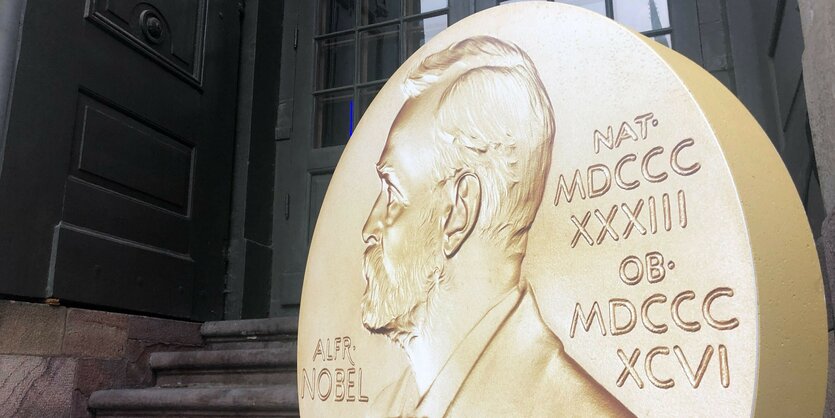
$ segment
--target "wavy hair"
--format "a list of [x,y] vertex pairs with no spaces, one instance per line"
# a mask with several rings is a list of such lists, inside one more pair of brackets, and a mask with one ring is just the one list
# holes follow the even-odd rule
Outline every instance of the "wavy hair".
[[445,86],[436,110],[435,126],[437,159],[432,171],[436,181],[442,186],[463,171],[470,171],[477,175],[482,183],[482,203],[479,223],[481,231],[498,243],[516,247],[518,252],[524,252],[526,234],[534,220],[544,192],[555,131],[553,109],[545,88],[533,63],[526,53],[516,45],[487,36],[478,36],[463,40],[424,59],[408,76],[403,85],[403,90],[410,99],[418,98],[434,86]]

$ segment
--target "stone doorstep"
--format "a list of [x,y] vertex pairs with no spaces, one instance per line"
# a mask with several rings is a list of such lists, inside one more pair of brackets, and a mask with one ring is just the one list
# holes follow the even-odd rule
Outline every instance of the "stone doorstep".
[[148,363],[155,374],[155,385],[162,387],[177,387],[201,385],[231,385],[236,386],[295,383],[296,342],[285,342],[281,348],[265,349],[231,350],[169,352],[152,353]]
[[128,338],[131,339],[149,342],[188,346],[201,346],[203,342],[199,331],[202,324],[195,322],[131,315],[128,321]]
[[88,403],[89,408],[96,411],[96,416],[135,414],[164,413],[172,411],[181,411],[193,414],[198,413],[225,412],[235,413],[260,412],[271,412],[270,416],[298,415],[298,402],[295,384],[257,387],[182,388],[166,388],[122,389],[99,391],[92,394]]
[[163,319],[144,316],[74,308],[68,308],[66,316],[66,323],[61,351],[63,354],[78,357],[113,358],[125,358],[131,355],[129,345],[132,340],[141,341],[147,345],[189,346],[198,347],[202,345],[202,339],[199,331],[200,323],[168,319]]
[[200,330],[206,344],[201,350],[150,353],[148,363],[155,378],[156,387],[141,389],[114,389],[94,392],[89,398],[88,407],[97,416],[253,416],[298,416],[298,401],[295,377],[297,317],[214,322],[204,323]]
[[295,369],[287,368],[283,369],[266,369],[256,370],[248,369],[216,371],[181,371],[161,373],[155,377],[155,386],[160,388],[211,387],[242,387],[289,384],[295,385]]
[[296,342],[285,342],[281,348],[261,349],[249,349],[200,351],[156,352],[150,355],[149,364],[153,371],[187,369],[225,369],[232,368],[236,369],[243,368],[273,368],[289,366],[293,367],[296,363]]
[[225,350],[248,349],[263,349],[278,348],[287,343],[295,341],[295,339],[288,336],[286,337],[280,337],[277,339],[267,339],[256,336],[251,336],[246,340],[242,340],[238,339],[234,340],[222,340],[212,339],[207,341],[203,348],[205,350]]
[[206,343],[217,342],[272,340],[295,339],[298,332],[298,316],[292,316],[260,319],[206,322],[201,327],[201,333]]
[[299,414],[285,411],[271,412],[261,412],[257,411],[251,412],[236,412],[214,411],[199,411],[194,413],[187,411],[177,411],[175,415],[169,414],[163,411],[117,411],[112,413],[108,412],[101,412],[96,415],[97,418],[148,418],[160,416],[171,417],[171,416],[197,418],[227,418],[250,417],[264,418],[287,417],[299,417]]

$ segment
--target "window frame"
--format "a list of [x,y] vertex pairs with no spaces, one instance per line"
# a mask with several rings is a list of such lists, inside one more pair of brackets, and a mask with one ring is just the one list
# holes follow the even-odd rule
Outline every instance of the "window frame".
[[[366,30],[398,24],[398,59],[401,66],[406,58],[406,23],[443,15],[447,15],[447,27],[468,16],[483,10],[500,5],[502,0],[447,0],[447,7],[408,16],[401,15],[397,18],[360,26],[362,15],[362,0],[354,0],[356,7],[354,27],[328,33],[319,33],[321,29],[320,0],[316,0],[310,6],[313,10],[313,36],[301,42],[311,42],[313,55],[310,62],[313,73],[307,96],[310,101],[306,104],[310,109],[310,140],[314,149],[341,149],[348,142],[329,146],[322,146],[321,128],[317,119],[316,106],[318,97],[329,94],[350,91],[354,110],[359,108],[360,90],[371,87],[381,87],[388,81],[388,77],[360,83],[360,33]],[[669,27],[640,32],[650,38],[669,35],[671,48],[684,55],[698,64],[703,65],[699,32],[699,20],[695,2],[667,0],[669,19]],[[317,90],[319,58],[319,42],[324,39],[347,35],[354,34],[354,71],[353,84]],[[364,112],[351,110],[349,138]],[[605,0],[606,16],[614,21],[614,0]],[[401,9],[405,4],[405,0],[401,0]],[[545,0],[558,3],[558,0]]]
[[[398,68],[408,58],[407,51],[407,24],[441,16],[446,16],[446,28],[453,23],[453,11],[461,11],[461,3],[468,3],[473,0],[447,0],[447,6],[430,11],[406,15],[406,0],[401,0],[401,12],[399,16],[382,22],[378,22],[362,25],[362,5],[365,0],[353,0],[355,7],[354,26],[350,28],[332,32],[322,32],[322,16],[320,8],[323,2],[319,0],[314,2],[313,7],[314,24],[312,68],[314,72],[313,82],[311,88],[311,102],[313,122],[313,148],[328,148],[344,146],[344,143],[324,147],[316,107],[317,101],[320,97],[343,92],[352,96],[351,103],[349,138],[364,112],[360,107],[360,93],[364,89],[377,87],[381,88],[388,80],[390,76],[378,79],[361,82],[361,35],[374,29],[397,25],[398,41]],[[354,56],[353,78],[351,84],[326,88],[318,88],[319,80],[318,76],[320,61],[321,41],[353,34]]]

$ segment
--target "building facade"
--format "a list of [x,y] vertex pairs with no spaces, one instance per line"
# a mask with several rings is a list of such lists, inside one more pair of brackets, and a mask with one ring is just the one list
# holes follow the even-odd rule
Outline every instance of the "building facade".
[[[508,1],[492,0],[283,0],[84,1],[8,0],[0,3],[0,256],[0,334],[0,373],[15,377],[0,384],[12,401],[0,407],[0,415],[86,416],[89,395],[105,388],[139,388],[160,383],[147,366],[151,353],[202,348],[218,328],[238,332],[215,321],[272,318],[280,322],[236,323],[240,332],[285,342],[294,329],[286,320],[298,314],[307,250],[327,185],[347,141],[371,100],[398,66],[434,35],[465,17]],[[818,246],[827,297],[830,339],[834,328],[830,297],[835,264],[835,115],[835,3],[817,0],[563,0],[623,24],[690,58],[717,78],[744,103],[770,137],[790,172]],[[257,349],[282,350],[286,345],[267,344]],[[835,402],[827,401],[827,416],[835,414]],[[243,352],[234,361],[248,362]]]

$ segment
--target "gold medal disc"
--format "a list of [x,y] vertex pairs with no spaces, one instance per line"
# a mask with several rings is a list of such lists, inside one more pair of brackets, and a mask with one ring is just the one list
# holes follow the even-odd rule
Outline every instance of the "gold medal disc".
[[377,95],[353,133],[331,181],[312,240],[304,283],[299,326],[297,383],[301,416],[821,416],[826,382],[826,320],[820,268],[804,211],[787,171],[765,133],[739,101],[707,72],[677,53],[610,20],[578,7],[540,2],[501,6],[470,16],[434,37],[399,68]]

